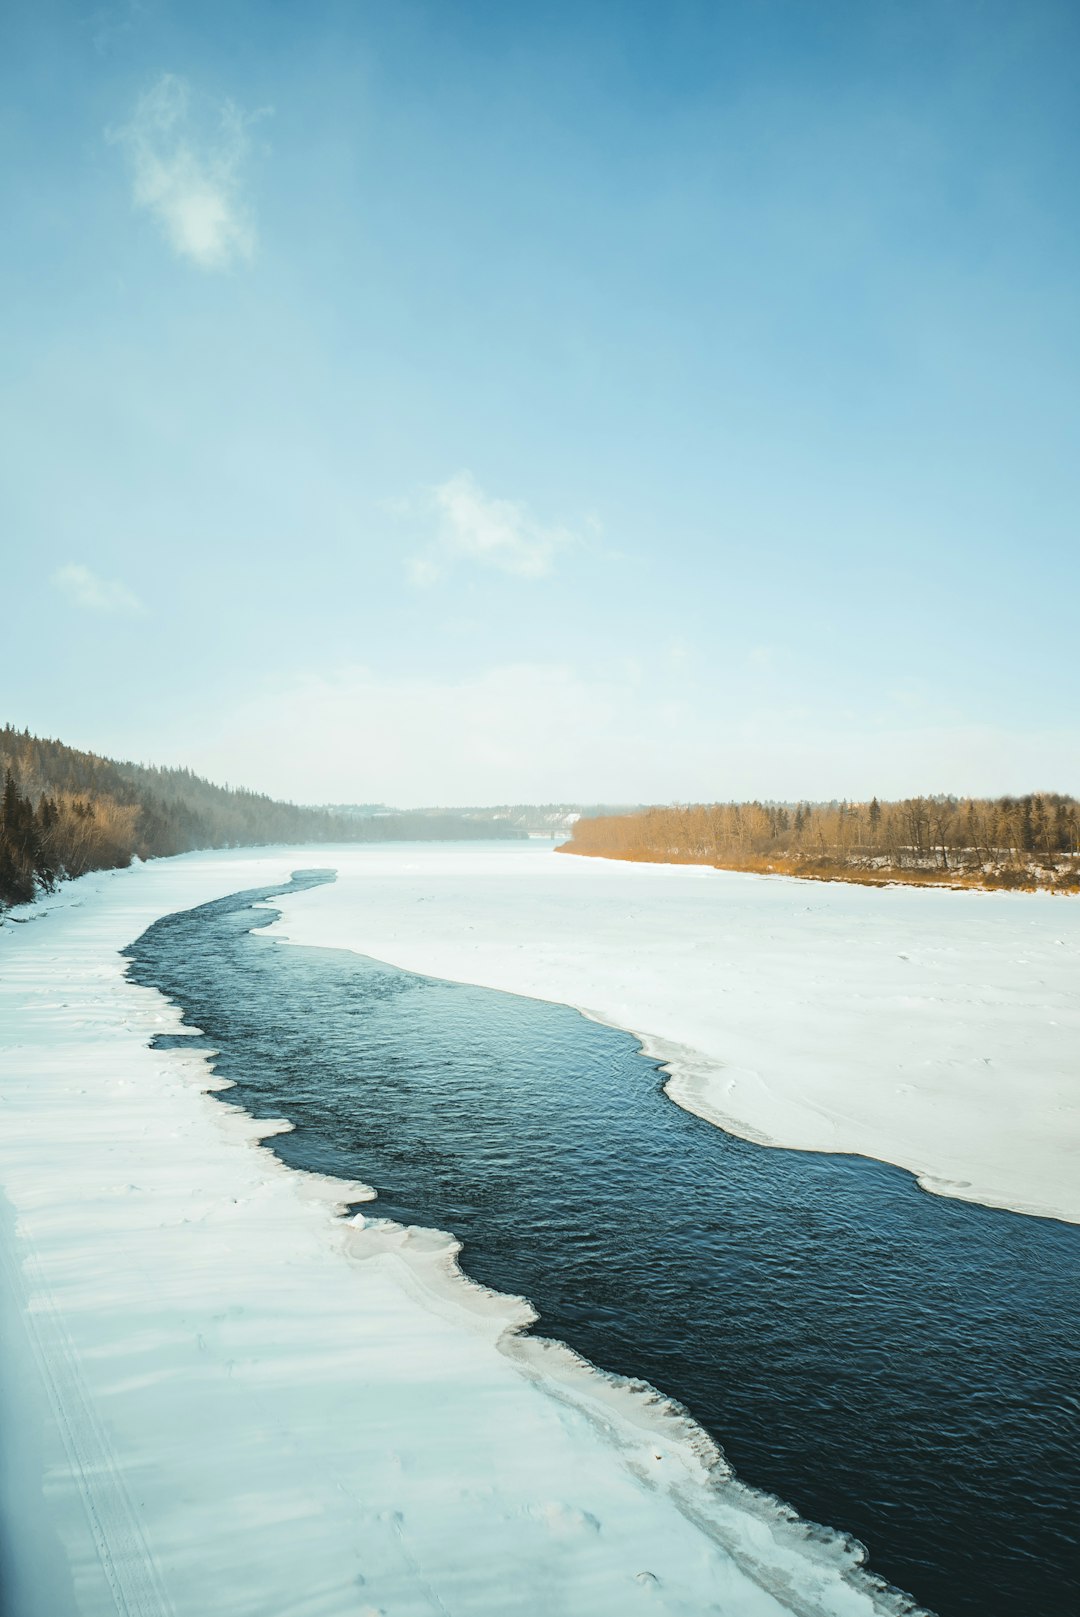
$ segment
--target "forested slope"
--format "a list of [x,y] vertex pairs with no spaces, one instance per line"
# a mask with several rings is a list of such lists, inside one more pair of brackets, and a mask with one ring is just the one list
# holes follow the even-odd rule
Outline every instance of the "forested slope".
[[521,835],[514,827],[472,822],[458,816],[409,813],[357,816],[281,802],[251,791],[217,786],[185,769],[159,768],[111,760],[5,726],[0,733],[0,907],[31,900],[37,891],[91,870],[127,866],[133,857],[149,858],[208,848],[283,843],[454,839]]
[[1021,797],[982,799],[936,796],[887,801],[782,804],[758,802],[655,807],[635,813],[578,820],[561,852],[643,861],[699,863],[725,868],[857,881],[897,880],[997,887],[1044,887],[1071,891],[1080,887],[1080,802],[1068,795],[1035,792]]

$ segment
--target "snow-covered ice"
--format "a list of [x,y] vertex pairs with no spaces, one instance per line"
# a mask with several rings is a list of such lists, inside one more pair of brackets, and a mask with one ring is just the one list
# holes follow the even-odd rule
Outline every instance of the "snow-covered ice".
[[[481,1293],[456,1274],[446,1239],[337,1210],[366,1191],[289,1170],[256,1143],[280,1126],[216,1103],[204,1054],[148,1048],[153,1034],[177,1030],[179,1014],[157,994],[127,981],[119,951],[159,915],[286,877],[295,866],[336,863],[343,873],[331,908],[290,901],[288,928],[314,941],[345,941],[405,964],[589,1003],[634,1026],[651,1022],[653,1000],[634,1010],[645,927],[625,920],[632,894],[648,894],[649,873],[594,874],[533,850],[317,850],[196,856],[72,883],[23,923],[0,928],[0,1420],[0,1516],[4,1617],[344,1617],[621,1616],[634,1610],[729,1617],[864,1617],[894,1605],[852,1570],[853,1552],[837,1540],[821,1539],[733,1482],[709,1483],[701,1440],[659,1402],[512,1333],[528,1314],[522,1302]],[[611,979],[621,937],[629,973],[616,1001],[584,966],[599,947]],[[508,948],[522,951],[518,970],[496,968]],[[659,888],[642,910],[663,911]]]
[[277,931],[295,942],[347,947],[409,970],[567,1003],[638,1035],[649,1053],[671,1065],[670,1095],[683,1106],[748,1138],[803,1149],[863,1154],[910,1169],[928,1190],[1020,1211],[1080,1221],[1080,899],[1040,894],[827,884],[687,867],[634,864],[561,855],[532,843],[353,849],[334,857],[339,883],[286,898]]

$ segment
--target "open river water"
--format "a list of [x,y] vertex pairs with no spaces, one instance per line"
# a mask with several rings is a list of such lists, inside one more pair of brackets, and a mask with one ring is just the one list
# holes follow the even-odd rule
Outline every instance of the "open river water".
[[[905,1172],[870,1160],[764,1148],[735,1138],[675,1106],[634,1039],[557,1005],[418,976],[348,952],[293,946],[258,936],[275,912],[251,907],[285,888],[246,893],[157,921],[130,949],[132,977],[169,995],[217,1053],[214,1068],[239,1086],[223,1095],[256,1115],[285,1115],[296,1130],[271,1142],[285,1163],[374,1185],[374,1214],[452,1232],[464,1242],[461,1265],[483,1285],[528,1297],[540,1312],[539,1334],[561,1338],[599,1367],[649,1382],[683,1404],[716,1439],[743,1481],[784,1499],[804,1517],[853,1535],[869,1547],[871,1569],[944,1617],[1066,1617],[1080,1609],[1080,1228],[929,1196]],[[297,873],[300,886],[329,874]]]

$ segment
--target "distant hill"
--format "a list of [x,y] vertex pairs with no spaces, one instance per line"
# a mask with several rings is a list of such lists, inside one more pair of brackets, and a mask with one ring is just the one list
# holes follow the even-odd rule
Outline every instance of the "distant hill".
[[578,819],[617,815],[638,812],[642,806],[631,804],[615,805],[572,803],[564,803],[456,806],[452,809],[424,809],[424,813],[442,813],[451,812],[467,819],[491,825],[498,824],[509,825],[534,835],[545,835],[556,837],[567,832]]
[[155,767],[104,758],[7,726],[0,729],[0,907],[28,901],[60,880],[95,870],[127,866],[134,857],[146,859],[202,849],[286,843],[520,838],[525,832],[507,822],[475,821],[453,813],[343,811],[297,806],[249,790],[217,786],[185,769]]

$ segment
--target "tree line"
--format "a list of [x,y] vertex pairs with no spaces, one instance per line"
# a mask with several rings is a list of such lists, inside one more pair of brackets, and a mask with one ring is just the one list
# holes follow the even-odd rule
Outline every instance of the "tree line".
[[514,827],[473,822],[452,814],[427,814],[409,811],[362,816],[282,802],[249,790],[218,786],[185,769],[162,768],[107,759],[5,725],[0,731],[0,907],[26,902],[63,879],[102,869],[126,867],[134,857],[145,859],[203,849],[285,843],[474,839],[523,835]]
[[705,863],[721,867],[857,880],[901,879],[992,886],[1040,886],[1074,889],[1080,884],[1080,803],[1069,795],[1033,792],[1024,796],[984,799],[938,796],[858,802],[800,803],[742,802],[651,807],[633,813],[577,820],[571,838],[559,851],[645,861]]

